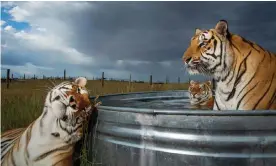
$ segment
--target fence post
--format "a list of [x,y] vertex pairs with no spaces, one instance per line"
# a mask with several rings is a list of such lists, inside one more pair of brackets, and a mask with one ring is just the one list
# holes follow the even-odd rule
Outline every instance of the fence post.
[[152,75],[150,75],[150,82],[149,80],[151,86],[152,84]]
[[35,80],[35,73],[33,79]]
[[102,87],[104,87],[104,72],[102,72],[102,80],[101,78]]
[[170,83],[169,82],[169,79],[167,75],[166,76],[166,84]]
[[131,73],[130,75],[129,82],[129,86],[131,86]]
[[7,79],[6,77],[7,81],[6,79],[7,87],[7,89],[9,89],[10,77],[9,79],[10,75],[10,69],[7,69]]
[[128,91],[131,92],[131,75],[130,73],[129,82]]
[[23,79],[25,80],[25,75],[24,73]]
[[62,79],[66,80],[66,69],[64,69],[64,78]]
[[178,84],[180,84],[180,77],[178,77]]

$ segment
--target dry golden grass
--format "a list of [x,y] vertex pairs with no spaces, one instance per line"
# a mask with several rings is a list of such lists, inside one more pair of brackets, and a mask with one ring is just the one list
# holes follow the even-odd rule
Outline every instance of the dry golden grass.
[[[50,80],[27,80],[24,82],[12,82],[9,89],[6,88],[6,84],[4,82],[1,86],[1,132],[14,128],[25,127],[38,117],[42,112],[44,101],[48,88],[53,87],[53,85]],[[151,86],[147,83],[131,83],[130,87],[128,82],[109,81],[105,81],[104,87],[102,88],[100,80],[88,80],[87,87],[90,91],[90,96],[121,93],[147,91],[174,90],[187,89],[187,84],[173,84],[153,85]],[[55,80],[55,84],[61,83],[61,80]]]

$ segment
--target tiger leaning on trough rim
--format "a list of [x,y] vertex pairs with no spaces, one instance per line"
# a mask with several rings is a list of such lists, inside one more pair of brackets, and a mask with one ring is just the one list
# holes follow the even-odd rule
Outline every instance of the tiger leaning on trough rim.
[[83,135],[83,124],[89,120],[89,116],[93,111],[97,111],[97,106],[101,103],[91,104],[88,93],[85,87],[87,81],[84,77],[79,77],[73,82],[63,82],[56,86],[51,90],[47,94],[42,114],[26,128],[15,129],[4,132],[1,136],[1,166],[12,166],[16,165],[21,166],[34,166],[38,165],[43,166],[51,165],[58,166],[68,166],[73,165],[72,157],[75,143],[81,139]]
[[204,30],[196,29],[195,35],[192,38],[189,46],[184,53],[183,58],[184,61],[190,74],[202,74],[210,76],[214,78],[216,84],[214,110],[276,110],[276,54],[264,49],[260,46],[247,40],[240,36],[229,32],[227,20],[220,20],[214,29]]

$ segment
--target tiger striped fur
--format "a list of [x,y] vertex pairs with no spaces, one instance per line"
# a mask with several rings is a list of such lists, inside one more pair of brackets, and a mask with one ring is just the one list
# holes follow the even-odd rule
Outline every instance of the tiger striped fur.
[[72,82],[63,82],[56,86],[50,91],[49,91],[45,100],[44,108],[42,114],[32,123],[26,128],[16,129],[4,132],[1,136],[1,165],[4,166],[51,166],[69,166],[73,164],[72,157],[75,142],[79,141],[83,134],[83,125],[88,119],[92,111],[96,111],[96,108],[90,103],[88,92],[85,87],[87,80],[81,77]]
[[190,45],[183,54],[183,60],[185,63],[190,74],[202,74],[210,76],[213,76],[216,84],[214,110],[276,110],[276,54],[271,52],[262,48],[262,47],[235,34],[231,34],[228,29],[228,23],[224,20],[219,21],[214,29],[204,30],[196,29],[195,35],[192,37]]

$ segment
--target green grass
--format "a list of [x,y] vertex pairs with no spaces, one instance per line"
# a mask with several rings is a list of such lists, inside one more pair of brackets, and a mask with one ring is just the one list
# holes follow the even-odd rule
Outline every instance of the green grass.
[[[9,89],[6,88],[6,84],[4,83],[1,84],[1,133],[7,130],[27,126],[38,117],[39,117],[42,112],[44,102],[48,89],[53,86],[52,81],[56,84],[60,83],[61,80],[54,81],[46,80],[27,80],[24,82],[12,82]],[[147,83],[131,83],[131,85],[127,82],[109,81],[105,81],[104,87],[101,86],[101,80],[88,80],[87,87],[91,96],[100,95],[119,93],[146,91],[174,90],[181,89],[187,89],[187,84],[171,84],[153,85],[151,86]]]

